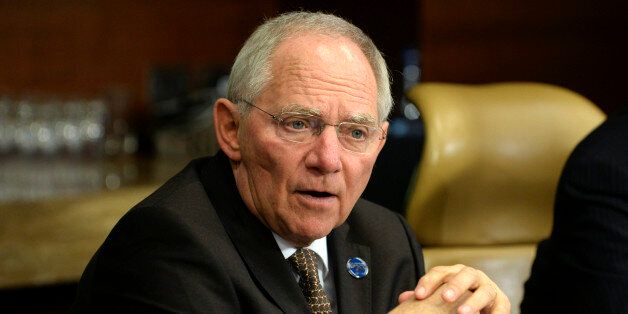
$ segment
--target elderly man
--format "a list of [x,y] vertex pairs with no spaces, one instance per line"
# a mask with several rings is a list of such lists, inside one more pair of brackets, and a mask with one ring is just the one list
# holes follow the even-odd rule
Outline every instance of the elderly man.
[[397,312],[441,308],[466,313],[478,312],[507,313],[511,305],[503,294],[482,272],[461,265],[438,268],[425,274],[421,251],[403,218],[381,207],[360,199],[378,154],[385,142],[388,125],[386,121],[392,105],[387,68],[381,55],[370,39],[358,28],[335,16],[317,13],[298,12],[283,15],[265,22],[247,41],[235,61],[230,78],[228,99],[218,99],[214,106],[215,129],[221,150],[215,157],[196,160],[123,217],[90,262],[81,280],[73,312],[149,312],[348,313],[385,313],[403,301]]

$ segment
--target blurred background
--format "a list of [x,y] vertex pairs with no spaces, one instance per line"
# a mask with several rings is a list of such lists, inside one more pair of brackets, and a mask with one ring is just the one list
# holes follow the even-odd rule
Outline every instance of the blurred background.
[[[211,106],[216,97],[224,96],[230,65],[245,39],[264,18],[297,9],[324,11],[343,16],[367,32],[385,55],[392,75],[395,104],[388,141],[379,158],[364,196],[403,214],[407,185],[420,156],[423,134],[420,113],[404,96],[404,91],[420,82],[484,83],[506,81],[538,81],[563,86],[584,95],[608,114],[628,101],[627,6],[624,1],[502,0],[434,0],[357,2],[353,1],[221,0],[146,0],[128,1],[112,0],[0,1],[0,312],[19,309],[21,313],[64,313],[71,302],[83,267],[115,221],[132,205],[182,167],[189,159],[215,152],[216,144],[212,137]],[[89,236],[71,236],[69,231],[83,232]],[[80,239],[86,247],[73,248]]]

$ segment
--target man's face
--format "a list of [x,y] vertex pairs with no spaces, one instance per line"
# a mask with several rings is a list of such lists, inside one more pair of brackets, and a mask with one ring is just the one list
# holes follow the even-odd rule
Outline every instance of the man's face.
[[[334,128],[328,126],[310,143],[295,143],[279,138],[276,133],[276,125],[268,115],[252,107],[250,113],[240,124],[238,135],[242,157],[241,162],[234,170],[237,184],[244,201],[253,214],[278,235],[298,246],[308,245],[311,241],[325,236],[335,227],[343,223],[366,186],[377,156],[385,141],[376,140],[376,148],[363,155],[347,150],[341,146]],[[357,117],[368,117],[377,122],[380,118],[377,111],[377,89],[374,74],[364,55],[355,44],[344,38],[334,38],[321,35],[303,34],[286,40],[277,48],[271,60],[273,78],[253,104],[272,114],[280,113],[285,107],[296,106],[315,110],[326,123],[335,124]],[[386,131],[388,123],[382,126]]]

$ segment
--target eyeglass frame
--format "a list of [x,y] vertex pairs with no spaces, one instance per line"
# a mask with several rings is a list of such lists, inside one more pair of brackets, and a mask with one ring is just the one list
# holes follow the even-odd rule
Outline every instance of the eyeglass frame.
[[[312,133],[312,135],[320,135],[324,130],[325,126],[331,126],[335,128],[337,136],[340,134],[339,129],[340,126],[346,123],[365,126],[365,127],[377,129],[381,132],[381,136],[375,138],[371,141],[379,140],[380,141],[386,139],[387,133],[381,126],[375,126],[352,122],[344,121],[337,124],[333,124],[325,122],[322,118],[311,114],[294,112],[295,114],[306,115],[318,118],[321,122],[322,127],[316,133]],[[282,118],[275,114],[272,114],[248,101],[241,99],[233,102],[236,103],[243,103],[251,107],[253,107],[268,115],[274,121],[278,124],[283,122]],[[340,146],[346,150],[354,153],[363,154],[368,154],[373,151],[364,151],[364,152],[352,150],[348,148],[343,145]],[[286,141],[297,143],[309,143],[305,142],[288,139],[278,136],[280,138]],[[279,115],[285,114],[291,112],[283,112]]]

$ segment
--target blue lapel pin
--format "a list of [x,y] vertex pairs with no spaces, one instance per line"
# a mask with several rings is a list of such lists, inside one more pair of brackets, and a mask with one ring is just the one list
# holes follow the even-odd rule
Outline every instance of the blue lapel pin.
[[358,257],[353,257],[348,259],[346,266],[347,266],[347,270],[352,277],[359,279],[364,278],[368,273],[369,269],[367,264],[365,261]]

